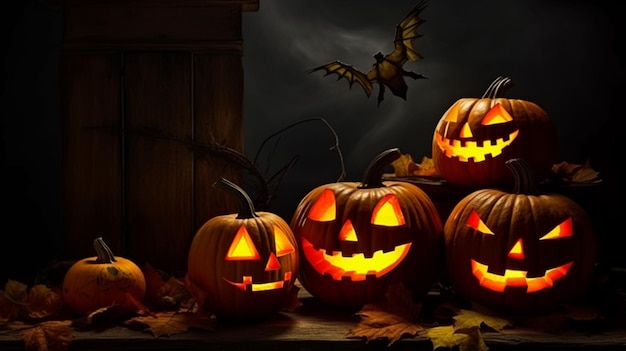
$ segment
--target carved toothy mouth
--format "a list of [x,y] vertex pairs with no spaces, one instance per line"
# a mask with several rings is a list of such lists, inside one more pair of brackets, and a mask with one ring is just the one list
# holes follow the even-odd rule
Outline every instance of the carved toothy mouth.
[[315,249],[311,243],[303,238],[302,243],[303,251],[307,260],[318,273],[323,275],[328,273],[335,280],[342,280],[343,277],[349,277],[353,281],[358,281],[365,280],[369,274],[377,278],[382,276],[394,269],[403,260],[410,250],[411,243],[404,244],[396,246],[394,250],[387,252],[381,250],[375,251],[371,258],[367,258],[361,253],[354,254],[349,257],[344,257],[341,252],[336,251],[331,254],[327,254],[325,249]]
[[527,287],[527,293],[536,292],[553,286],[555,282],[566,276],[573,264],[573,261],[563,265],[547,270],[543,276],[528,278],[527,271],[517,270],[506,270],[504,275],[500,275],[488,272],[488,266],[480,263],[472,259],[471,262],[473,275],[478,279],[480,285],[488,289],[499,292],[503,292],[506,287]]
[[451,139],[445,138],[439,133],[435,133],[436,141],[437,144],[447,157],[457,157],[460,162],[468,162],[470,158],[475,162],[481,162],[485,160],[487,155],[491,155],[492,158],[501,154],[503,149],[509,145],[515,140],[519,133],[519,129],[509,134],[508,139],[500,138],[493,142],[485,141],[481,146],[475,141],[464,141],[456,139]]
[[284,275],[284,279],[280,281],[269,282],[263,283],[252,283],[252,276],[243,276],[241,283],[234,282],[224,278],[223,279],[227,282],[244,291],[248,290],[248,286],[250,291],[262,291],[278,289],[283,288],[285,282],[290,281],[292,276],[292,272],[286,272]]

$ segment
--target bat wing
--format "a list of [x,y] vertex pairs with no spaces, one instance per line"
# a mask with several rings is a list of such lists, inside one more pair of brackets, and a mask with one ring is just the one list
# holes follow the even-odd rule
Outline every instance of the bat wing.
[[408,13],[396,27],[396,31],[394,41],[394,50],[384,57],[387,60],[402,65],[408,60],[415,61],[423,59],[423,57],[416,49],[413,41],[423,35],[418,33],[418,27],[426,21],[419,16],[426,6],[426,1],[421,1]]
[[366,74],[353,67],[352,65],[346,64],[340,61],[334,61],[318,67],[308,70],[307,73],[311,73],[320,70],[325,70],[325,76],[332,74],[337,74],[338,76],[337,80],[344,78],[348,81],[351,89],[355,82],[362,86],[368,98],[371,94],[373,89],[373,85],[369,80]]

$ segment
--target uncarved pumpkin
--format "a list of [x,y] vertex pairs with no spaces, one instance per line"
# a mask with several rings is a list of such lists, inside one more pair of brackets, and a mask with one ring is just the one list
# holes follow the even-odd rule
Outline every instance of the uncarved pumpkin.
[[215,216],[202,225],[193,238],[188,255],[188,266],[186,281],[189,289],[203,311],[212,313],[222,320],[246,320],[261,319],[277,312],[285,305],[298,274],[299,260],[296,240],[287,222],[272,212],[255,212],[252,201],[244,190],[235,184],[223,178],[213,185],[236,196],[240,204],[240,213]]
[[134,262],[126,258],[114,255],[112,251],[100,236],[94,240],[94,247],[98,256],[81,259],[74,263],[66,273],[62,284],[63,298],[65,303],[76,313],[85,315],[101,308],[117,305],[124,311],[131,312],[138,310],[137,303],[142,301],[146,292],[146,284],[143,272]]
[[434,165],[439,175],[451,184],[468,188],[505,187],[512,186],[514,180],[504,163],[509,159],[522,158],[529,164],[538,179],[544,179],[550,175],[552,165],[557,161],[558,151],[558,136],[556,128],[546,111],[534,102],[518,99],[508,99],[501,96],[512,83],[509,77],[497,77],[481,98],[460,98],[444,113],[435,129],[432,144],[432,156]]
[[301,263],[299,278],[304,288],[316,298],[328,304],[348,309],[357,309],[365,304],[383,301],[388,288],[391,284],[400,283],[413,292],[415,298],[421,297],[429,291],[436,279],[441,249],[442,223],[434,205],[426,193],[413,184],[397,181],[382,181],[383,170],[402,155],[395,147],[379,154],[369,165],[361,182],[338,182],[322,185],[309,192],[299,203],[292,218],[291,226],[298,241]]
[[454,208],[444,224],[444,241],[448,283],[459,296],[469,301],[497,310],[517,312],[544,312],[560,305],[574,302],[586,294],[590,288],[597,257],[597,241],[595,232],[589,216],[577,203],[565,196],[555,193],[538,193],[532,171],[526,162],[520,159],[514,159],[507,162],[516,178],[515,191],[511,193],[496,189],[483,189],[472,192],[461,200]]

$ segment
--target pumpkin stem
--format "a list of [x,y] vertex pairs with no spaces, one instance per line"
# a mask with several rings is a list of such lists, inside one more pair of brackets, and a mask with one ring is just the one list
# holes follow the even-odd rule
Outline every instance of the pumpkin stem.
[[116,262],[115,256],[112,251],[104,241],[102,237],[97,237],[93,242],[94,247],[97,253],[97,258],[95,263],[111,263]]
[[382,180],[382,176],[386,167],[390,165],[394,161],[401,157],[401,151],[397,148],[393,148],[382,152],[371,161],[366,170],[362,181],[358,188],[375,188],[384,187]]
[[512,171],[515,179],[515,184],[514,193],[518,194],[533,195],[537,195],[538,191],[534,176],[533,171],[527,161],[523,159],[519,158],[515,158],[506,161],[505,163],[508,168]]
[[491,83],[483,95],[482,98],[494,99],[502,96],[506,90],[510,87],[514,85],[513,81],[508,77],[499,76]]
[[236,196],[240,206],[240,208],[237,219],[249,218],[253,218],[258,217],[255,211],[254,205],[251,199],[248,195],[243,189],[232,182],[222,177],[217,181],[213,185],[213,187],[228,191]]

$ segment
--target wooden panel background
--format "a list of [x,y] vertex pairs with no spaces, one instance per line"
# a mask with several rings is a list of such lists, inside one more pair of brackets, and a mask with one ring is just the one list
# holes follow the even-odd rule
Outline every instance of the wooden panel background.
[[119,252],[122,244],[120,235],[123,225],[121,189],[121,156],[120,121],[119,114],[121,106],[119,91],[121,82],[119,56],[114,54],[76,55],[64,56],[61,61],[60,76],[62,107],[64,111],[62,124],[63,132],[63,220],[67,237],[62,243],[61,257],[65,259],[76,259],[95,255],[92,243],[96,237],[102,236],[109,245]]
[[[178,262],[188,253],[192,224],[192,195],[195,191],[192,181],[193,158],[192,149],[185,144],[192,134],[191,103],[191,62],[189,53],[167,52],[163,53],[129,53],[124,56],[124,137],[125,179],[124,190],[128,225],[126,236],[129,251],[138,263],[149,263],[154,267],[166,269],[174,262]],[[183,268],[181,264],[175,264],[177,269]]]
[[[212,217],[238,211],[233,196],[211,187],[221,176],[237,183],[241,180],[242,169],[232,164],[232,158],[218,152],[223,147],[243,152],[242,118],[243,82],[241,24],[241,8],[255,8],[255,1],[185,0],[175,4],[156,0],[101,1],[90,3],[65,2],[64,54],[62,60],[61,86],[64,137],[63,192],[64,231],[61,258],[71,260],[95,255],[92,244],[94,238],[101,235],[116,254],[132,259],[141,266],[147,264],[173,274],[182,274],[186,269],[186,259],[190,243],[199,227]],[[155,18],[168,19],[154,22]]]

